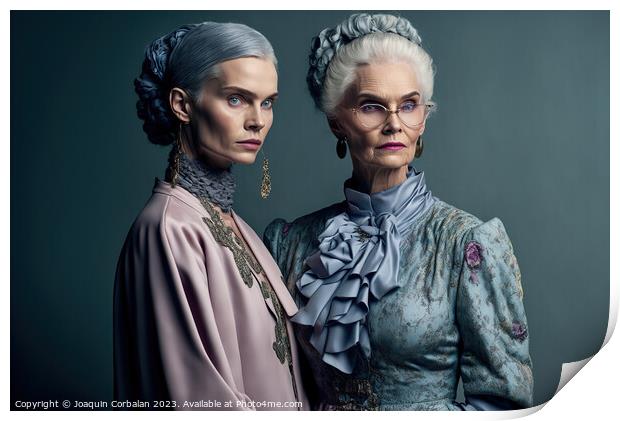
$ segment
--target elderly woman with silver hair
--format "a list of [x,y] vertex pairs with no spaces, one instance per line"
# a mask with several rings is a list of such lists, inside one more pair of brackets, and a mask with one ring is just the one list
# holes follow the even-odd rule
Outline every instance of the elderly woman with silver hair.
[[[279,218],[268,226],[263,239],[275,258],[300,309],[293,318],[298,338],[313,373],[319,395],[312,402],[315,409],[444,410],[492,410],[524,408],[532,405],[533,379],[520,275],[513,248],[500,219],[485,222],[434,197],[426,185],[424,174],[410,165],[423,152],[422,136],[434,104],[432,100],[434,75],[432,59],[422,47],[419,34],[407,19],[385,14],[357,14],[333,28],[324,29],[313,39],[307,83],[318,108],[325,113],[342,159],[349,149],[353,168],[352,177],[344,183],[345,200],[287,223]],[[456,402],[458,379],[462,380],[466,402]]]
[[[269,409],[298,410],[307,406],[292,328],[287,318],[298,310],[281,279],[281,273],[259,237],[232,209],[235,183],[231,170],[233,164],[253,164],[272,124],[274,103],[277,93],[276,59],[270,42],[257,31],[242,24],[206,22],[200,24],[186,25],[152,42],[147,48],[141,74],[135,81],[138,115],[150,142],[161,145],[172,145],[165,181],[156,180],[152,195],[130,229],[118,262],[114,294],[114,399],[132,403],[132,408],[147,400],[150,409],[213,409],[220,410]],[[268,174],[263,175],[261,194],[269,191]]]

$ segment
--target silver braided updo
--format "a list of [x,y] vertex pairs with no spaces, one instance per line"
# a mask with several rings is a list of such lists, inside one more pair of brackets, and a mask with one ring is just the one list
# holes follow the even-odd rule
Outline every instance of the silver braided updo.
[[398,60],[411,62],[423,88],[422,94],[425,101],[430,102],[433,89],[434,70],[432,60],[420,45],[422,41],[417,31],[407,19],[389,14],[373,14],[362,13],[352,15],[337,26],[323,29],[313,40],[309,57],[309,70],[306,78],[309,90],[317,108],[328,114],[332,112],[346,90],[355,77],[355,67],[374,61]]
[[245,25],[236,23],[203,22],[198,24],[184,25],[157,39],[146,47],[141,73],[134,81],[135,90],[138,96],[137,107],[137,115],[143,122],[143,128],[151,142],[155,144],[166,145],[173,143],[178,129],[179,122],[169,106],[169,92],[174,87],[183,88],[195,102],[199,99],[203,82],[218,75],[218,64],[225,61],[243,57],[257,57],[270,59],[277,66],[277,61],[271,44],[261,33]]

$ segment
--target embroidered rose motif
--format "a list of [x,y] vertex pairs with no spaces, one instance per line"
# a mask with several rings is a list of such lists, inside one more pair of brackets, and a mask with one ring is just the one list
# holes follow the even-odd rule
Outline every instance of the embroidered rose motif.
[[466,244],[465,256],[466,262],[469,268],[473,270],[479,268],[481,264],[482,260],[482,247],[478,242],[472,241]]
[[474,284],[478,286],[478,278],[477,271],[481,264],[482,260],[482,246],[478,242],[472,241],[467,244],[465,250],[465,260],[467,265],[470,270],[470,274],[469,281]]
[[528,336],[527,328],[522,324],[520,322],[514,321],[512,324],[512,336],[517,340],[522,343]]
[[285,238],[286,237],[291,226],[291,224],[287,223],[286,222],[282,228],[282,234]]

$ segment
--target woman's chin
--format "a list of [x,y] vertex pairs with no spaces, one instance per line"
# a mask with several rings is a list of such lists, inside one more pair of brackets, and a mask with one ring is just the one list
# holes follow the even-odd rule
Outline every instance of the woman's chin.
[[381,167],[385,169],[389,169],[396,170],[409,165],[411,161],[408,156],[384,156],[379,159],[377,163],[379,167]]
[[237,154],[235,154],[234,161],[236,164],[245,165],[250,165],[255,163],[257,156],[258,151],[254,152],[245,152]]

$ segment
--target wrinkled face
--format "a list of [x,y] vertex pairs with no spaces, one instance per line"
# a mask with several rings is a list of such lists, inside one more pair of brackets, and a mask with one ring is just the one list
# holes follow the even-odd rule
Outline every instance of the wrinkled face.
[[223,62],[218,65],[218,76],[205,82],[199,99],[192,114],[191,123],[194,142],[192,146],[199,158],[216,167],[225,168],[233,163],[250,164],[254,162],[258,153],[273,122],[273,103],[277,96],[277,74],[274,63],[269,59],[246,57]]
[[[386,120],[376,117],[383,114],[381,106],[389,110],[398,110],[405,121],[410,123],[412,114],[404,117],[403,113],[412,113],[415,109],[422,110],[421,88],[410,64],[400,62],[367,64],[358,67],[357,78],[351,85],[335,112],[335,120],[329,122],[332,130],[339,139],[346,136],[354,167],[361,167],[368,169],[397,169],[408,165],[414,158],[417,138],[424,132],[426,113],[422,113],[421,124],[406,126],[396,113],[390,113]],[[376,128],[374,124],[368,125],[368,121],[379,122]]]

